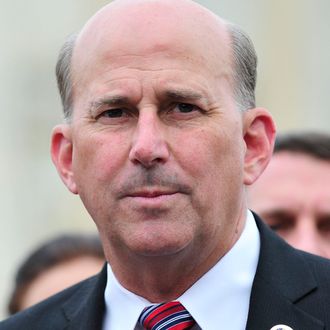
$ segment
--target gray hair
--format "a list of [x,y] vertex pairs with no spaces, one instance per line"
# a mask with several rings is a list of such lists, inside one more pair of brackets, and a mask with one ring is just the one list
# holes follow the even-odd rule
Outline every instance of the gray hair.
[[234,96],[239,110],[244,111],[255,107],[255,91],[257,75],[257,56],[252,42],[248,35],[238,26],[227,22],[226,26],[231,38],[231,45],[233,60],[233,64]]
[[67,121],[71,118],[73,105],[73,90],[72,73],[71,75],[72,67],[71,63],[72,59],[73,51],[77,37],[77,34],[73,34],[68,37],[62,47],[59,54],[56,66],[56,71],[57,83],[63,107],[64,117]]
[[[252,42],[245,32],[235,25],[230,23],[226,23],[227,28],[231,38],[231,45],[233,56],[233,62],[234,96],[239,110],[244,111],[255,107],[255,91],[257,71],[257,56]],[[65,119],[68,120],[71,118],[73,105],[73,87],[71,71],[72,66],[71,64],[73,51],[77,37],[77,35],[75,34],[68,37],[60,51],[56,67],[57,82],[62,102],[64,115]]]

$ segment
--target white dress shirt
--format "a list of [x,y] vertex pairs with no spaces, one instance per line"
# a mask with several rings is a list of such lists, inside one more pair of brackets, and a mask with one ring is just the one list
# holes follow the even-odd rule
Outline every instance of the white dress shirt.
[[[260,243],[259,233],[254,219],[252,213],[248,211],[245,227],[240,237],[229,252],[224,256],[217,263],[180,297],[177,299],[189,312],[198,324],[192,329],[213,330],[225,329],[236,330],[245,330],[249,308],[249,303],[253,280],[255,275],[259,257]],[[139,316],[144,307],[149,306],[150,302],[143,298],[125,289],[116,279],[111,269],[110,265],[108,265],[108,276],[105,294],[106,311],[103,326],[103,330],[137,330],[142,328],[136,324]]]

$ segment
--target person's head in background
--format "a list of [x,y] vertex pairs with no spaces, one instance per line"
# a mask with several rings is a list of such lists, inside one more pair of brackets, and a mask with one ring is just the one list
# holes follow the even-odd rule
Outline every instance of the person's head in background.
[[8,309],[9,314],[13,314],[19,311],[31,306],[60,291],[100,271],[105,261],[102,247],[98,236],[85,234],[65,234],[57,237],[41,245],[28,256],[18,269],[15,278],[14,288],[9,300]]
[[269,165],[263,174],[254,185],[249,187],[249,205],[251,209],[256,211],[275,231],[292,245],[297,248],[326,257],[330,259],[330,135],[325,133],[318,133],[303,132],[279,135],[275,143],[274,155]]

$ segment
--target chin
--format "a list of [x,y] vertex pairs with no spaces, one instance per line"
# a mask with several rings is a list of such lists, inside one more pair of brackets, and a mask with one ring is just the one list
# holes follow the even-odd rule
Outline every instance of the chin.
[[185,248],[178,247],[168,246],[160,247],[149,247],[146,249],[145,249],[138,251],[139,255],[146,257],[159,257],[172,256],[176,255]]
[[187,248],[191,241],[187,235],[176,235],[176,237],[165,237],[157,233],[157,235],[148,235],[141,239],[141,238],[137,241],[134,242],[132,239],[129,243],[131,251],[136,254],[147,257],[160,257],[167,256],[176,255]]

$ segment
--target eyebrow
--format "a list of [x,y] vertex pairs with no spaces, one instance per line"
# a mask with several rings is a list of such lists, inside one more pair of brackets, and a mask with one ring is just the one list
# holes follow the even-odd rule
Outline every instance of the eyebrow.
[[[89,102],[89,108],[91,111],[95,110],[104,105],[111,106],[117,106],[126,105],[130,103],[130,98],[126,96],[118,95],[108,95],[110,96],[105,96],[93,101]],[[181,100],[198,100],[205,99],[205,96],[203,94],[187,89],[169,89],[164,92],[165,97],[170,99]]]
[[129,103],[129,98],[125,96],[117,95],[113,95],[111,96],[106,96],[98,99],[94,101],[90,102],[89,107],[91,110],[99,108],[101,106],[106,105],[111,106],[115,106],[127,104]]
[[181,99],[185,100],[189,99],[190,100],[198,100],[206,98],[201,94],[197,92],[196,92],[186,89],[170,89],[172,90],[168,90],[164,93],[167,98],[177,99]]

